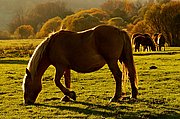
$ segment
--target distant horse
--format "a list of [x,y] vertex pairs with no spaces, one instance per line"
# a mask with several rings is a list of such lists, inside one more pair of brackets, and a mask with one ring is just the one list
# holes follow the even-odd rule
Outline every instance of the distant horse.
[[138,33],[134,33],[136,34],[133,34],[131,38],[132,40],[136,37],[138,36],[142,36],[144,34]]
[[156,33],[155,35],[154,33],[153,39],[156,45],[156,47],[157,51],[161,51],[161,47],[164,47],[164,52],[165,50],[165,38],[162,33],[158,34],[160,33]]
[[150,50],[151,49],[153,51],[157,50],[155,48],[155,44],[151,37],[147,34],[142,34],[144,35],[138,35],[134,38],[135,52],[140,50],[139,49],[140,45],[144,46],[143,47],[143,51],[147,50],[148,52],[148,46]]
[[[126,67],[129,73],[128,74],[130,80],[132,92],[132,98],[137,98],[138,91],[137,88],[137,84],[136,71],[133,58],[132,52],[132,48],[129,36],[125,31],[122,31],[117,28],[110,26],[105,25],[101,25],[92,29],[82,32],[74,32],[61,30],[50,36],[41,43],[35,50],[30,60],[26,69],[26,74],[25,74],[23,83],[24,97],[25,104],[34,104],[37,97],[42,88],[41,80],[42,76],[47,68],[52,65],[56,68],[55,81],[56,86],[63,92],[64,96],[63,100],[67,101],[71,99],[76,100],[76,93],[69,90],[70,86],[70,69],[79,72],[85,73],[92,72],[98,70],[106,64],[107,64],[114,77],[116,84],[116,89],[113,98],[109,101],[116,102],[122,97],[122,78],[124,73],[121,72],[117,62],[119,61],[123,63],[123,67]],[[60,81],[60,80],[64,73],[65,79],[65,87]]]
[[164,47],[164,52],[165,50],[165,38],[163,34],[161,32],[158,36],[157,43],[158,48],[157,48],[160,52],[161,50],[161,48]]
[[135,52],[138,51],[139,51],[140,43],[136,42],[137,43],[135,44],[133,43],[136,43],[134,41],[135,39],[135,37],[144,35],[140,33],[136,33],[132,35],[131,40],[131,44],[134,44],[136,46],[135,47]]

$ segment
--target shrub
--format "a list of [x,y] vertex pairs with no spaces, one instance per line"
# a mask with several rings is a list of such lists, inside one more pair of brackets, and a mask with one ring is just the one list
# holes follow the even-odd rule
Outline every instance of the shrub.
[[96,8],[92,8],[87,10],[82,10],[78,12],[78,14],[82,14],[86,13],[98,18],[100,21],[109,19],[110,16],[109,15],[106,11]]
[[48,33],[54,32],[60,30],[62,19],[59,17],[55,17],[50,19],[46,22],[45,23],[42,27],[38,33],[37,31],[36,38],[41,38],[46,37],[50,34]]
[[100,9],[96,8],[90,8],[92,9],[85,10],[81,10],[76,13],[72,15],[68,16],[64,19],[63,20],[61,26],[62,24],[62,29],[65,29],[75,31],[79,31],[86,30],[93,27],[103,23],[101,21],[107,20],[109,17],[108,13]]
[[82,12],[81,11],[77,13],[66,17],[62,22],[62,29],[68,29],[66,30],[77,31],[75,32],[80,31],[86,30],[90,28],[91,28],[100,24],[102,24],[99,18],[96,17],[88,13]]
[[16,29],[14,33],[16,39],[17,38],[23,38],[21,39],[32,38],[34,35],[34,30],[32,26],[28,25],[22,25],[20,26]]
[[119,28],[124,28],[122,27],[126,26],[127,23],[120,17],[116,17],[114,18],[110,18],[112,19],[108,20],[108,24],[114,26],[118,27]]

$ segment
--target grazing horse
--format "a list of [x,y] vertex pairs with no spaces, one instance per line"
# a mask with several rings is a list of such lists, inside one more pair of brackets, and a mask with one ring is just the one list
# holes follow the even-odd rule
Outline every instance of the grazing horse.
[[[107,64],[115,79],[116,85],[115,93],[113,97],[110,101],[113,102],[117,102],[122,96],[122,79],[124,73],[122,73],[118,65],[119,60],[127,70],[131,85],[132,93],[132,98],[137,98],[138,91],[137,88],[137,84],[136,71],[133,58],[132,52],[132,48],[129,36],[125,31],[122,31],[117,28],[110,26],[105,25],[101,25],[92,29],[82,32],[75,32],[62,30],[55,33],[50,36],[41,43],[35,50],[30,60],[26,69],[26,73],[24,77],[23,85],[24,97],[25,104],[34,104],[35,101],[42,88],[41,80],[42,76],[47,68],[52,65],[56,68],[55,80],[54,80],[57,87],[63,92],[64,96],[63,100],[67,101],[71,99],[76,100],[76,93],[69,90],[70,86],[70,69],[78,72],[85,73],[96,71],[102,67]],[[65,87],[60,81],[60,80],[64,73],[65,79]]]
[[163,33],[156,33],[155,35],[154,33],[153,39],[156,45],[156,47],[157,51],[161,51],[161,47],[164,47],[164,52],[165,50],[165,37],[161,34]]
[[163,34],[161,32],[158,36],[157,42],[157,46],[158,46],[157,50],[161,51],[161,47],[164,47],[164,52],[165,50],[165,38]]
[[147,49],[148,52],[148,48],[149,46],[151,50],[154,51],[156,50],[155,47],[154,41],[152,39],[148,34],[144,34],[142,35],[138,35],[134,38],[135,52],[140,50],[139,49],[140,45],[144,46],[143,47],[143,51],[145,51]]

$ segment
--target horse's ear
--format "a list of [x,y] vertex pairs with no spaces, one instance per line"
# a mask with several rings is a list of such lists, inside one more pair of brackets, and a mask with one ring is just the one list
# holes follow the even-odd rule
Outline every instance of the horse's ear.
[[26,69],[26,73],[28,77],[31,77],[31,74],[27,68]]

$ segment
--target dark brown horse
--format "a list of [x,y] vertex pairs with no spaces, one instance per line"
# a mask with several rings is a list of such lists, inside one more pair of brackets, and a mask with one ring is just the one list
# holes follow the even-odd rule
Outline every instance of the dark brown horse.
[[[42,76],[47,68],[52,65],[56,68],[55,81],[56,86],[63,92],[65,96],[64,96],[63,100],[68,101],[71,97],[71,99],[76,100],[76,95],[74,91],[69,91],[70,85],[70,69],[79,72],[86,73],[95,71],[107,64],[115,79],[116,83],[116,88],[115,93],[111,101],[117,102],[122,96],[122,77],[122,73],[118,65],[118,60],[125,65],[123,67],[127,68],[132,90],[132,98],[137,98],[138,91],[137,88],[137,83],[136,72],[132,53],[132,49],[130,39],[128,35],[125,31],[122,31],[117,28],[111,26],[101,25],[89,30],[82,32],[75,33],[77,32],[66,31],[62,30],[52,35],[45,40],[37,47],[32,56],[30,60],[26,69],[26,73],[24,77],[23,85],[24,95],[25,104],[33,104],[42,88],[41,80]],[[60,81],[60,80],[64,73],[65,77],[65,87]]]
[[156,47],[157,51],[161,51],[162,47],[164,47],[164,52],[165,50],[165,38],[163,34],[161,32],[160,34],[158,33],[156,34],[154,34],[153,38],[156,45]]
[[155,48],[155,44],[151,37],[147,34],[142,34],[144,35],[138,35],[133,39],[135,47],[135,53],[137,51],[141,51],[139,49],[141,44],[143,47],[143,51],[147,50],[148,52],[148,46],[150,50],[151,49],[153,51],[157,50]]

